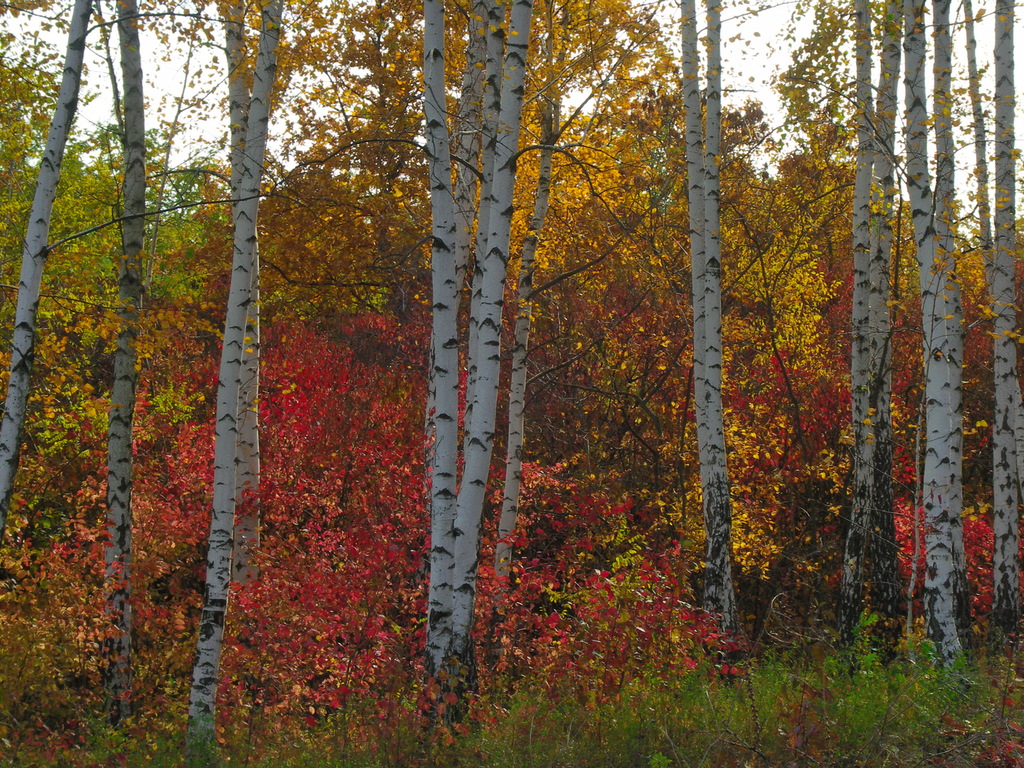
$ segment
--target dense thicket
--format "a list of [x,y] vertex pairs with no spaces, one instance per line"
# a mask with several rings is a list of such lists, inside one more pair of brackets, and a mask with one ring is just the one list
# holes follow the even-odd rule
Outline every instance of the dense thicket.
[[[996,243],[991,253],[970,199],[956,197],[943,160],[965,137],[934,132],[936,109],[958,115],[955,80],[925,94],[924,5],[859,7],[858,35],[832,6],[816,7],[816,27],[779,83],[787,114],[773,116],[725,87],[718,134],[712,112],[717,65],[689,28],[687,61],[678,60],[675,21],[627,0],[518,3],[514,24],[499,4],[428,4],[426,49],[422,7],[405,0],[271,9],[211,6],[205,14],[139,12],[145,40],[157,39],[204,97],[185,96],[129,156],[113,114],[108,128],[79,120],[66,154],[50,227],[19,470],[0,547],[0,739],[12,764],[91,764],[104,718],[178,744],[183,731],[197,638],[215,639],[193,695],[193,720],[208,730],[216,707],[221,741],[250,748],[331,733],[341,754],[411,755],[398,741],[490,728],[500,706],[532,695],[582,713],[704,685],[715,702],[734,678],[771,687],[780,658],[813,663],[841,648],[878,685],[931,692],[932,677],[885,677],[880,659],[957,664],[961,652],[1015,636],[1019,591],[1014,451],[1020,402],[1010,321],[1019,246],[1013,224],[1012,46],[1000,37],[995,132]],[[15,264],[44,155],[44,132],[60,74],[46,45],[0,35],[1,347],[9,355],[15,320]],[[111,686],[110,650],[120,635],[104,600],[119,573],[107,573],[108,422],[121,322],[130,322],[137,357],[130,497],[132,673]],[[261,29],[280,36],[278,70],[266,158],[241,102]],[[196,41],[225,39],[224,18],[252,29],[231,39],[233,140],[182,136],[201,113],[229,115],[229,93]],[[784,727],[793,760],[811,759],[815,734],[830,728],[825,705],[793,702]],[[259,414],[258,481],[236,479],[234,430],[246,414]],[[130,229],[130,165],[146,157],[145,246]],[[239,218],[259,196],[259,248],[235,258]],[[239,406],[242,357],[260,352],[258,405]],[[118,292],[118,263],[128,250],[141,255],[142,295]],[[1004,714],[974,757],[1018,748]],[[831,697],[824,675],[846,675],[849,657],[829,661],[809,699]],[[903,11],[909,25],[905,88],[896,88]],[[896,97],[908,99],[907,138],[895,137]],[[249,189],[239,184],[239,146],[252,153]],[[233,537],[249,557],[228,585]],[[216,470],[218,536],[209,543]],[[855,677],[834,687],[867,699]],[[116,62],[96,29],[88,43]],[[230,444],[214,467],[214,439]]]

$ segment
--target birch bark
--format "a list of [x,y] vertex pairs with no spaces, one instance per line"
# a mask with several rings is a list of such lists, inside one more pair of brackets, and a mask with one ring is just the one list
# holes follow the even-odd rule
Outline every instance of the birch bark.
[[502,317],[513,209],[513,197],[533,5],[532,0],[516,0],[512,3],[502,72],[500,105],[494,137],[494,172],[487,209],[486,251],[478,260],[474,281],[474,301],[470,319],[471,345],[468,351],[470,371],[475,373],[472,401],[468,401],[463,475],[458,494],[455,527],[455,551],[452,656],[457,674],[471,689],[475,684],[476,671],[472,635],[478,570],[480,529],[495,432],[495,419],[500,370]]
[[454,599],[455,507],[457,496],[459,358],[457,316],[460,287],[456,254],[457,228],[452,177],[450,137],[448,128],[445,81],[445,39],[444,6],[442,0],[424,0],[424,108],[432,222],[431,268],[432,274],[432,337],[430,387],[433,393],[430,478],[431,540],[426,651],[426,672],[433,678],[443,669],[453,643],[452,615]]
[[852,642],[862,608],[864,557],[870,526],[874,472],[874,439],[871,389],[872,379],[871,340],[872,336],[871,223],[871,184],[875,150],[872,126],[874,115],[872,84],[871,18],[868,0],[855,0],[857,153],[853,207],[853,294],[851,364],[851,411],[854,440],[852,463],[853,486],[852,505],[846,537],[838,615],[840,641],[847,646]]
[[721,63],[721,25],[719,0],[710,0],[707,9],[706,111],[702,138],[699,99],[699,84],[695,2],[685,0],[683,7],[683,34],[684,98],[686,105],[687,163],[688,167],[694,319],[694,386],[706,543],[704,608],[715,615],[723,632],[737,632],[738,624],[731,570],[731,500],[726,461],[722,393],[721,268],[720,219]]
[[192,754],[201,758],[212,756],[219,666],[228,601],[235,511],[235,483],[238,452],[239,404],[247,320],[250,306],[260,192],[270,117],[270,99],[277,68],[276,53],[280,35],[283,0],[273,0],[262,8],[261,32],[244,148],[245,155],[234,227],[234,253],[219,377],[216,416],[213,504],[207,562],[206,585],[190,699],[188,726],[188,743]]
[[899,639],[902,610],[902,581],[899,571],[893,496],[893,441],[891,407],[892,351],[892,324],[890,304],[892,293],[890,264],[893,239],[892,217],[897,186],[895,175],[895,122],[899,99],[898,84],[901,59],[901,0],[888,0],[881,24],[881,69],[878,80],[875,114],[875,182],[872,193],[871,260],[869,268],[871,285],[869,301],[871,378],[869,386],[873,436],[873,467],[870,532],[867,544],[867,554],[871,572],[869,593],[872,604],[886,622],[881,631],[893,650]]
[[954,233],[955,144],[953,135],[952,46],[950,31],[950,0],[933,0],[933,36],[935,43],[933,74],[934,85],[932,117],[936,136],[934,214],[937,255],[946,266],[947,280],[944,288],[948,304],[947,322],[948,332],[948,367],[951,378],[950,399],[951,416],[950,465],[952,483],[949,501],[953,562],[953,587],[956,622],[961,645],[970,645],[971,623],[962,522],[963,493],[962,488],[962,400],[963,316]]
[[63,72],[57,103],[50,126],[42,158],[24,243],[15,316],[9,380],[0,430],[0,540],[5,530],[14,481],[18,466],[35,349],[36,321],[44,268],[48,254],[48,241],[50,221],[66,145],[77,108],[89,20],[93,9],[92,0],[76,0],[72,12]]
[[922,305],[925,381],[925,448],[922,489],[926,534],[926,577],[924,595],[926,634],[936,645],[941,663],[949,664],[963,652],[956,620],[956,562],[953,527],[959,524],[960,512],[956,495],[959,487],[958,435],[959,408],[956,403],[959,361],[954,356],[958,348],[953,337],[958,333],[949,288],[954,277],[949,252],[939,249],[927,149],[928,112],[924,78],[925,54],[925,8],[923,0],[905,0],[905,15],[907,184],[914,225]]
[[[259,546],[260,509],[259,505],[260,455],[258,404],[260,364],[259,285],[259,264],[258,241],[252,242],[252,269],[250,275],[250,299],[247,313],[238,410],[238,441],[235,482],[235,517],[232,560],[232,581],[241,584],[248,583],[259,576],[252,558]],[[237,226],[245,159],[245,143],[248,121],[249,90],[246,84],[244,3],[229,7],[225,28],[225,48],[228,77],[232,206],[232,223]]]
[[1015,219],[1016,209],[1015,158],[1014,27],[1015,9],[1012,0],[997,0],[995,7],[995,191],[995,246],[989,271],[994,322],[996,406],[993,434],[994,460],[994,590],[992,622],[1006,636],[1015,636],[1020,628],[1020,587],[1018,485],[1014,475],[1018,460],[1014,437],[1020,426],[1016,423],[1020,393],[1016,369],[1016,349],[1014,335],[1016,320],[1014,283],[1016,243]]
[[115,726],[131,714],[132,649],[131,638],[131,602],[133,455],[133,428],[138,378],[137,365],[138,322],[143,297],[142,264],[145,231],[146,167],[144,84],[138,25],[139,15],[136,0],[118,0],[121,69],[124,87],[123,118],[124,173],[123,196],[122,252],[119,262],[120,326],[114,360],[114,373],[108,424],[107,530],[109,542],[105,550],[107,593],[106,611],[112,625],[112,633],[104,642],[105,682],[108,699],[108,720]]
[[963,0],[966,53],[968,74],[968,89],[972,112],[972,125],[975,154],[976,197],[978,209],[979,235],[979,247],[987,260],[992,246],[992,231],[989,175],[985,121],[981,92],[981,80],[977,64],[976,20],[972,0]]
[[[479,202],[476,211],[477,228],[475,241],[474,278],[470,299],[470,318],[480,317],[479,301],[483,298],[477,282],[481,264],[488,252],[489,223],[494,196],[493,190],[501,105],[504,85],[504,61],[506,46],[506,22],[505,5],[494,0],[483,0],[486,6],[487,20],[485,31],[486,76],[483,89],[482,134]],[[464,424],[468,425],[473,422],[473,410],[478,399],[477,394],[478,360],[470,355],[467,365]],[[478,325],[470,319],[468,333],[468,349],[478,349]],[[470,432],[463,431],[463,456],[469,451]]]
[[[502,505],[498,530],[498,541],[495,551],[495,571],[499,580],[508,580],[512,549],[509,539],[516,526],[521,493],[523,460],[525,443],[525,416],[527,373],[527,362],[532,315],[534,259],[549,206],[551,185],[553,149],[559,130],[559,115],[558,96],[554,96],[542,106],[542,130],[536,198],[528,232],[523,242],[518,290],[519,309],[515,325],[509,388],[509,406],[506,467]],[[551,61],[551,35],[548,39],[548,54]]]

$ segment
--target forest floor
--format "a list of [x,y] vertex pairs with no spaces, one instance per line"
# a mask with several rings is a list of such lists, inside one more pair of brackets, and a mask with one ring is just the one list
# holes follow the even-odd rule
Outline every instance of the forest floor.
[[[787,657],[771,656],[734,667],[706,663],[669,680],[653,671],[645,679],[588,681],[578,680],[555,689],[541,681],[518,681],[513,693],[488,693],[475,698],[465,721],[451,727],[428,726],[412,692],[407,702],[375,702],[330,713],[235,712],[222,729],[218,765],[257,768],[392,768],[493,766],[503,768],[756,768],[955,766],[986,768],[1024,766],[1024,659],[1000,657],[942,672],[921,657],[884,664],[871,652],[855,659],[814,649]],[[185,765],[182,748],[183,721],[170,714],[167,722],[133,722],[117,733],[97,725],[38,744],[6,740],[0,766],[146,766],[174,768]]]

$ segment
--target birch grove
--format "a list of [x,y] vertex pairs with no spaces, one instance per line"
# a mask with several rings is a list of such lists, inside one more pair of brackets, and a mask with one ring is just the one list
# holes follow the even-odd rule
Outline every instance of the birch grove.
[[[1024,500],[1024,405],[1017,356],[1022,245],[1018,224],[1014,1],[944,0],[818,0],[792,8],[793,64],[774,81],[782,109],[746,93],[748,72],[722,56],[765,23],[769,9],[682,0],[679,10],[627,0],[579,4],[513,0],[418,0],[314,6],[224,0],[207,16],[74,0],[65,52],[52,47],[55,4],[0,8],[0,270],[0,307],[13,347],[0,433],[0,764],[301,764],[697,764],[842,765],[883,745],[888,765],[995,764],[1024,754],[1020,510]],[[102,117],[71,134],[79,92]],[[90,24],[100,33],[96,84],[85,56]]]

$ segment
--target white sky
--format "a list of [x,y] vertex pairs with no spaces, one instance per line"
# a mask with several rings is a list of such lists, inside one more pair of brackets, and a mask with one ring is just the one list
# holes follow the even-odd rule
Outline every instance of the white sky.
[[[216,43],[186,32],[176,44],[160,44],[150,32],[143,35],[144,50],[160,52],[147,62],[147,96],[150,126],[162,123],[166,131],[174,120],[187,69],[197,83],[184,91],[192,102],[178,117],[179,133],[173,153],[174,164],[186,166],[196,152],[207,151],[208,143],[220,141],[228,129],[219,98],[224,91],[221,50]],[[723,79],[726,102],[737,105],[751,97],[761,101],[770,120],[781,120],[780,103],[771,86],[773,77],[790,62],[793,43],[785,41],[786,34],[793,31],[793,18],[801,0],[727,0],[723,10]],[[111,108],[109,79],[100,34],[92,32],[87,60],[87,90],[96,97],[80,111],[79,130],[87,130],[110,121]],[[991,65],[993,48],[992,0],[987,0],[988,14],[977,23],[979,66]],[[954,27],[954,54],[965,86],[965,47],[962,25]],[[16,19],[5,18],[9,29],[38,30],[40,20],[24,14]],[[808,12],[795,30],[796,38],[806,35],[810,27]],[[961,142],[964,159],[973,161],[973,151],[966,143],[966,134]],[[52,33],[45,36],[62,52],[64,39]],[[953,9],[954,21],[962,23],[963,9],[956,4]],[[1024,143],[1024,121],[1018,120],[1018,144]],[[1016,30],[1019,44],[1023,13],[1018,9]],[[852,60],[837,63],[852,76]],[[976,0],[976,13],[986,8],[986,0]],[[1018,81],[1024,81],[1024,67],[1018,67]],[[1018,114],[1024,113],[1024,99],[1020,99]],[[671,0],[669,14],[679,15]],[[986,91],[991,91],[991,77],[987,77]],[[114,56],[116,61],[116,35],[113,35]],[[105,3],[105,11],[109,16],[111,3]]]

